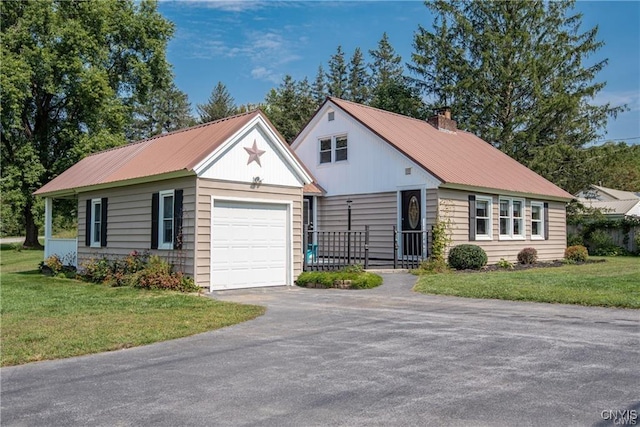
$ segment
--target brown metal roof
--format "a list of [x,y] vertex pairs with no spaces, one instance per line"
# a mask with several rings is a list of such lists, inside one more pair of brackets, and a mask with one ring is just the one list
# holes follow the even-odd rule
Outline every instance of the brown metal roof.
[[92,186],[149,177],[182,171],[189,172],[210,153],[255,117],[259,115],[268,120],[260,110],[254,111],[158,136],[87,156],[57,177],[37,190],[34,194],[41,195]]
[[308,195],[322,195],[326,193],[326,192],[318,183],[314,181],[313,183],[307,184],[303,187],[303,194]]
[[440,131],[425,121],[331,97],[327,102],[331,102],[418,164],[445,184],[472,187],[481,187],[519,193],[549,196],[571,200],[573,196],[471,133],[459,130],[454,133]]

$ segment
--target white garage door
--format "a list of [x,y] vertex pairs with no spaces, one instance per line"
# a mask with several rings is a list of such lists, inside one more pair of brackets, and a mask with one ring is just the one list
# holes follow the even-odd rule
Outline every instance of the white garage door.
[[212,249],[211,262],[212,268],[211,289],[231,289],[268,286],[287,285],[288,257],[288,240],[287,205],[237,202],[233,201],[214,201],[212,227]]

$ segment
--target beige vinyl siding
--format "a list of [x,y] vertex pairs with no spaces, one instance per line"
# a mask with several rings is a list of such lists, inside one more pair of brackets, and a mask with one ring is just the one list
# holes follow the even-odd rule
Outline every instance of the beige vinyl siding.
[[254,188],[249,184],[218,181],[200,178],[197,184],[197,209],[198,227],[196,259],[196,283],[200,286],[209,286],[210,282],[211,252],[211,206],[212,195],[216,198],[237,198],[275,200],[286,202],[293,202],[293,271],[294,275],[293,280],[297,279],[302,270],[302,188],[286,187],[264,185]]
[[318,224],[316,229],[322,231],[343,231],[347,230],[348,207],[346,201],[352,199],[352,231],[364,230],[366,225],[370,225],[370,234],[369,257],[373,259],[393,259],[393,226],[397,224],[397,192],[386,192],[382,193],[327,197],[318,199]]
[[[498,235],[499,209],[499,196],[495,194],[485,194],[443,189],[438,192],[440,200],[440,212],[441,216],[449,218],[452,241],[451,246],[467,243],[478,245],[486,251],[489,263],[496,263],[502,258],[512,262],[516,262],[518,252],[526,247],[534,247],[538,252],[538,260],[553,260],[563,258],[566,245],[566,219],[565,203],[549,201],[549,240],[531,240],[531,201],[544,202],[544,199],[525,199],[525,225],[526,235],[524,240],[500,240]],[[469,231],[468,196],[472,195],[492,197],[492,241],[483,240],[469,241]]]
[[[143,251],[149,251],[166,259],[187,274],[193,277],[194,267],[194,231],[195,217],[194,213],[195,201],[195,176],[175,179],[88,192],[80,195],[78,201],[78,264],[81,269],[82,262],[90,258],[106,256],[111,259],[127,256],[132,250]],[[183,189],[183,248],[179,250],[150,250],[151,244],[151,215],[152,193],[172,189]],[[108,197],[107,208],[107,246],[102,248],[86,247],[85,241],[86,199]]]

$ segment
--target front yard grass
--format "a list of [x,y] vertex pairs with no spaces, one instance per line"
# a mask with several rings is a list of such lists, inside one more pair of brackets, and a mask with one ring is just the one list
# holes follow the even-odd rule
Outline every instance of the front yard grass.
[[223,302],[200,296],[164,291],[150,291],[126,287],[114,288],[72,280],[41,276],[36,268],[43,256],[42,251],[28,250],[18,252],[3,245],[0,264],[2,271],[0,275],[2,304],[0,310],[2,347],[0,365],[4,366],[21,364],[40,360],[64,358],[143,345],[187,336],[231,325],[252,319],[264,313],[264,307]]
[[423,275],[419,279],[414,290],[421,293],[446,295],[475,298],[482,298],[584,305],[589,306],[618,307],[640,309],[640,257],[607,257],[605,262],[547,268],[539,268],[517,271],[500,271],[469,273],[450,273]]

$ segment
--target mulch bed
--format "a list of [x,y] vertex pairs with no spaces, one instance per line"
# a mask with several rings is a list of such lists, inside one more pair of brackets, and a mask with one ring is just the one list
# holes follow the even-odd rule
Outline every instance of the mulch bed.
[[[456,273],[478,273],[494,271],[516,271],[533,269],[538,268],[546,268],[559,267],[567,265],[566,263],[560,260],[556,260],[552,261],[543,261],[532,264],[526,264],[514,263],[512,268],[502,268],[496,264],[488,265],[478,270],[471,269],[459,270],[451,270]],[[597,259],[595,260],[588,260],[584,262],[576,262],[571,265],[581,265],[606,262],[606,259]]]

